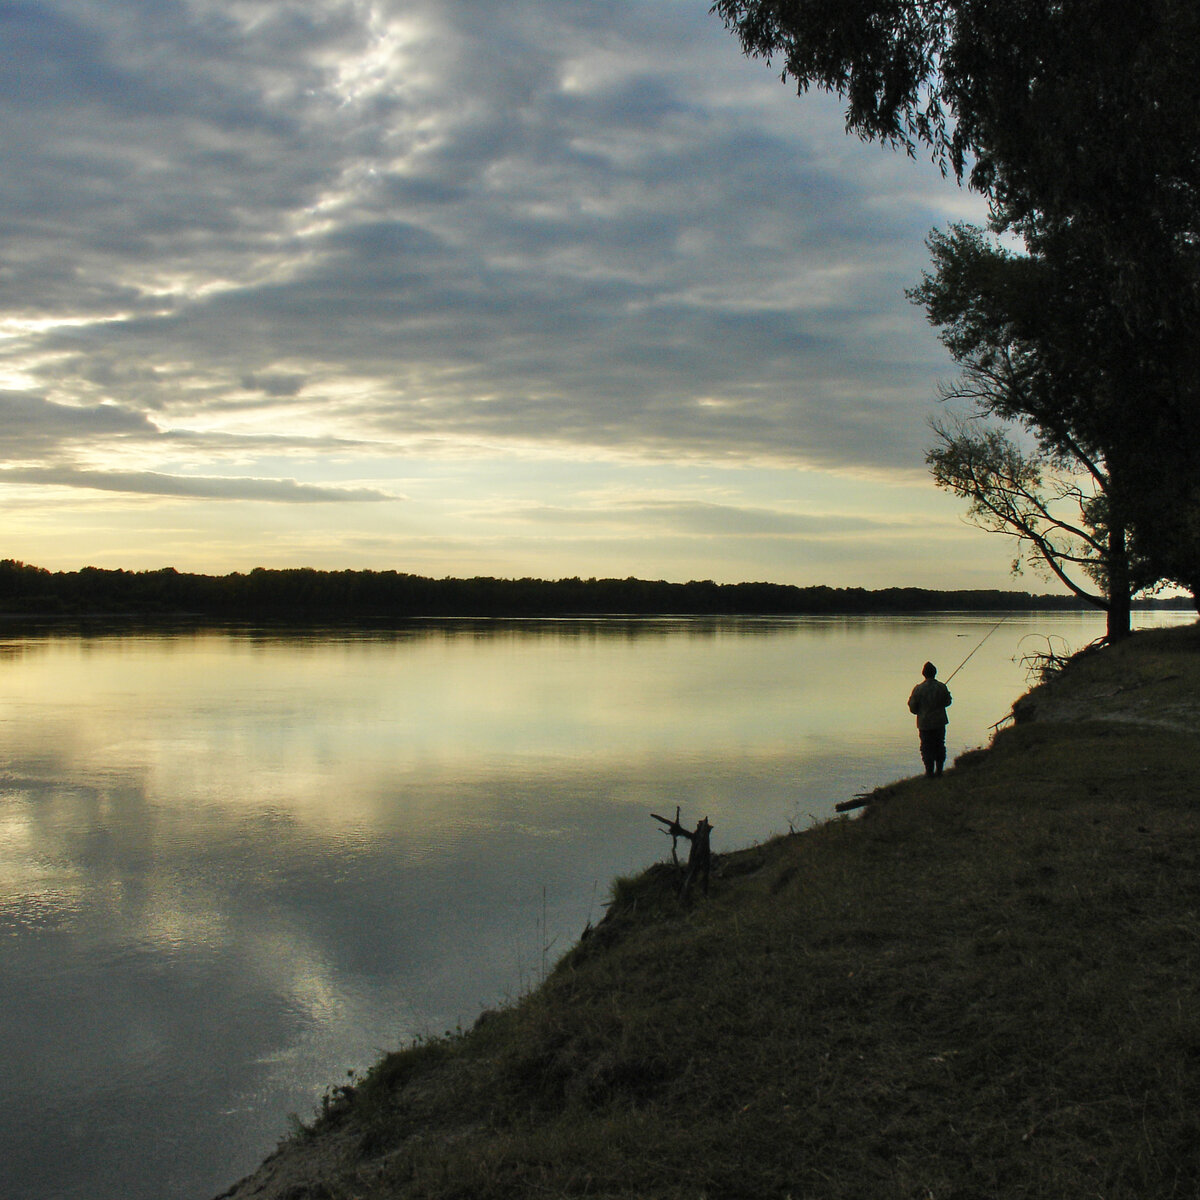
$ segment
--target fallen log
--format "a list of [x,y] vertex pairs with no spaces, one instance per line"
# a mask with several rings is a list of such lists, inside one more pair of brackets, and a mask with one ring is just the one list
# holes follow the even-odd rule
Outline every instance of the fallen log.
[[864,793],[856,795],[853,799],[836,803],[835,806],[835,811],[840,813],[850,811],[870,805],[876,798],[874,793]]

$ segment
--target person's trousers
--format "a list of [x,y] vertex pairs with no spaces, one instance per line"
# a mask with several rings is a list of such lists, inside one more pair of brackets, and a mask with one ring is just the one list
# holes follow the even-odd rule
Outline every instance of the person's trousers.
[[920,746],[920,754],[927,775],[942,774],[946,757],[945,735],[947,730],[945,726],[937,727],[919,730]]

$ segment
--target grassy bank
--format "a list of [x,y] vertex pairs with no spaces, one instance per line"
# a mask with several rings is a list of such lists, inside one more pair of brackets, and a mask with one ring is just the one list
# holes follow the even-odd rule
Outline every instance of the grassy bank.
[[362,1080],[330,1094],[323,1115],[227,1196],[263,1200],[341,1200],[353,1197],[780,1197],[841,1198],[1196,1197],[1200,1186],[1200,627],[1139,634],[1127,644],[1083,657],[1021,705],[1022,720],[938,780],[912,779],[881,789],[861,819],[842,819],[719,859],[711,896],[681,907],[665,867],[616,884],[606,921],[567,955],[539,990],[464,1034],[387,1056]]

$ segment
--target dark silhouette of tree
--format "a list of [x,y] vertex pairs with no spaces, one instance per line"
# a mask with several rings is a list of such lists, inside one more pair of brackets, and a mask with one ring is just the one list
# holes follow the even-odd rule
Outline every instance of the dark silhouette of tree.
[[1079,607],[1077,597],[994,590],[881,589],[806,587],[760,582],[719,584],[709,579],[684,583],[635,579],[435,579],[393,571],[256,570],[222,576],[181,573],[171,568],[141,572],[87,568],[73,572],[52,572],[11,560],[0,561],[0,613],[58,617],[183,620],[194,623],[395,624],[428,617],[483,618],[495,617],[604,616],[845,614],[1047,609]]
[[[1160,577],[1181,583],[1200,597],[1200,298],[1200,6],[1191,0],[809,0],[717,0],[713,7],[738,34],[747,53],[771,59],[803,91],[814,85],[844,97],[848,130],[916,154],[923,147],[940,167],[988,197],[995,231],[1015,234],[1054,286],[1056,324],[1040,350],[1042,368],[1060,376],[1058,390],[1046,389],[1039,398],[1087,408],[1067,422],[1076,434],[1089,425],[1107,448],[1106,468],[1136,553]],[[1080,387],[1077,375],[1087,363],[1098,387]]]
[[[1022,450],[1009,434],[993,426],[935,425],[939,440],[927,457],[937,483],[970,501],[969,516],[983,528],[1016,536],[1050,572],[1081,596],[1108,610],[1110,641],[1129,634],[1130,592],[1157,583],[1157,573],[1130,546],[1127,515],[1139,481],[1115,477],[1108,464],[1120,455],[1119,432],[1104,419],[1109,406],[1095,401],[1110,388],[1105,364],[1089,358],[1073,321],[1060,319],[1070,300],[1062,293],[1072,285],[1036,256],[1007,252],[974,226],[958,225],[929,239],[935,269],[908,296],[923,306],[948,349],[964,369],[957,383],[943,392],[943,399],[966,400],[978,415],[1018,425],[1035,441],[1036,450]],[[1081,567],[1100,592],[1087,592],[1070,567]]]
[[1007,433],[995,427],[935,424],[938,441],[926,456],[936,484],[969,501],[968,517],[982,529],[1017,538],[1019,550],[1013,564],[1014,575],[1021,573],[1027,557],[1070,589],[1077,597],[1107,612],[1106,640],[1116,641],[1130,634],[1131,584],[1125,529],[1109,522],[1105,472],[1095,464],[1083,474],[1075,462],[1021,449]]

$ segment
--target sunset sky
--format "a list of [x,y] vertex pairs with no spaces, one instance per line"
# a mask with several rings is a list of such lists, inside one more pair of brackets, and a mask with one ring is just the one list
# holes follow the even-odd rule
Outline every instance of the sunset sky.
[[1,555],[56,569],[167,566],[218,573],[264,566],[395,569],[433,575],[629,576],[877,587],[895,585],[1050,588],[1008,576],[1012,546],[964,524],[961,503],[934,488],[922,463],[939,387],[955,369],[905,292],[927,264],[926,234],[957,219],[984,220],[984,205],[931,165],[847,136],[838,103],[821,94],[798,98],[770,66],[748,59],[703,0],[8,0],[0,8],[0,128],[4,149],[0,270]]

